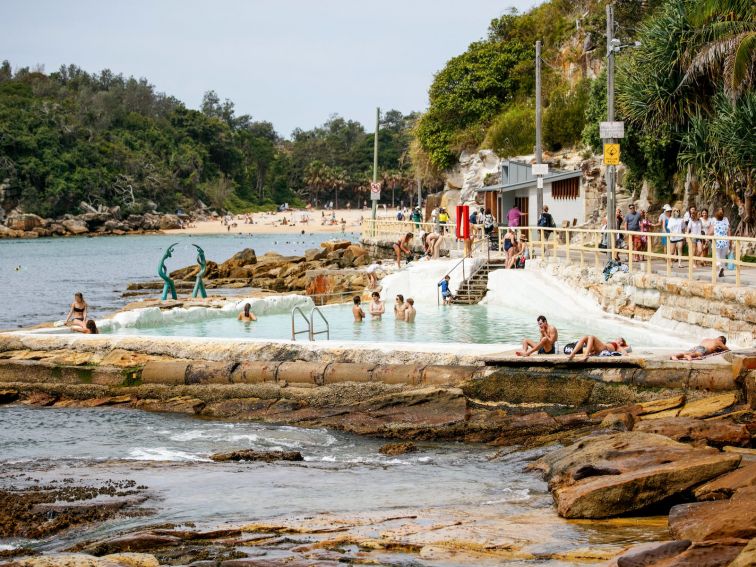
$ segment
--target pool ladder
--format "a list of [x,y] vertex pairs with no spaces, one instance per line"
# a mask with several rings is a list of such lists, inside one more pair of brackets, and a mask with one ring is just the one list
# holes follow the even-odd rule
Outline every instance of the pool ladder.
[[[291,340],[296,340],[296,336],[302,334],[307,333],[309,341],[314,341],[316,335],[325,334],[328,341],[330,338],[330,328],[329,323],[318,307],[314,307],[310,312],[309,318],[299,306],[292,308],[291,317],[291,332],[292,330]],[[295,316],[298,312],[307,324],[307,329],[303,330],[297,331],[295,325]],[[325,324],[325,329],[320,331],[314,331],[314,316],[316,312]]]

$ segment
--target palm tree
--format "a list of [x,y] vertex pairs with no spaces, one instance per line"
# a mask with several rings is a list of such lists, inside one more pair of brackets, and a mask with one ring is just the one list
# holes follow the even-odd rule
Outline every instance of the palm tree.
[[685,70],[682,84],[711,80],[723,80],[724,91],[734,101],[753,85],[754,65],[756,61],[756,11],[751,0],[699,0],[692,8],[690,15],[690,23],[696,30],[683,59]]

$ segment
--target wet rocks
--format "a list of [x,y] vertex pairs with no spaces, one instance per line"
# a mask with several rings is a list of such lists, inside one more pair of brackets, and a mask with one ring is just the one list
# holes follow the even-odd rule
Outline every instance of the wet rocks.
[[632,432],[592,436],[543,457],[536,466],[544,471],[556,503],[559,514],[568,518],[603,518],[639,511],[679,494],[737,467],[741,456],[724,453],[708,448],[695,448],[656,434]]
[[379,453],[388,456],[396,456],[408,453],[417,451],[417,447],[414,443],[410,442],[405,442],[401,443],[389,443],[385,444],[379,449]]
[[280,461],[304,461],[303,457],[301,453],[297,451],[259,451],[247,449],[229,452],[212,454],[210,458],[216,462],[239,461],[260,461],[268,463]]
[[19,399],[19,395],[16,390],[4,389],[0,391],[0,405],[14,402]]
[[41,556],[21,557],[5,565],[9,567],[132,567],[158,567],[159,563],[155,557],[149,554],[133,553],[122,553],[98,557],[91,555],[79,553],[55,553],[49,555]]
[[756,537],[756,485],[736,490],[731,499],[687,504],[682,504],[672,507],[669,516],[669,527],[673,536],[700,542],[732,539],[749,540]]

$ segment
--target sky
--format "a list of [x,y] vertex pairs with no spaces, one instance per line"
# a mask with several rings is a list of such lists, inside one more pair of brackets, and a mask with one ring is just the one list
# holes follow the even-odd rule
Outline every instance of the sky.
[[513,7],[523,12],[538,2],[534,0],[373,0],[207,0],[1,0],[0,13],[3,31],[0,35],[0,59],[8,59],[14,68],[41,65],[47,73],[72,63],[91,73],[106,69],[129,76],[144,77],[161,92],[174,96],[191,108],[199,108],[204,92],[214,89],[221,98],[234,101],[237,113],[272,122],[279,134],[288,137],[295,128],[309,129],[323,123],[333,114],[360,121],[368,131],[374,130],[375,108],[420,111],[427,109],[427,92],[435,74],[452,57],[463,52],[471,42],[485,37],[489,21]]

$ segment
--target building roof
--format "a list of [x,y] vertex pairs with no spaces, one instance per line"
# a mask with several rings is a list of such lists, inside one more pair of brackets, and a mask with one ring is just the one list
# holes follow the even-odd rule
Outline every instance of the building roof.
[[[536,176],[532,174],[532,164],[511,160],[505,160],[501,165],[502,182],[494,185],[482,187],[478,192],[488,192],[492,191],[503,192],[527,188],[536,185]],[[581,170],[570,171],[550,168],[549,173],[543,177],[544,183],[553,183],[553,182],[582,176]]]

